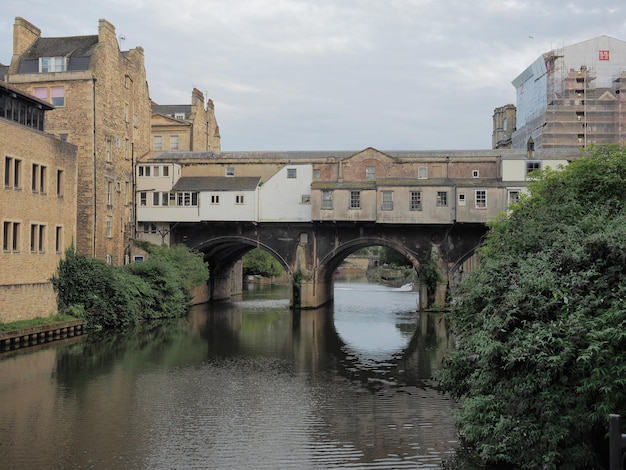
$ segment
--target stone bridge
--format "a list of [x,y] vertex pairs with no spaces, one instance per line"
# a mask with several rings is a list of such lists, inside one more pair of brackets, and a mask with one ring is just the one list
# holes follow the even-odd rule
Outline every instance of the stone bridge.
[[396,225],[359,222],[301,222],[297,223],[239,222],[210,222],[206,223],[179,223],[172,229],[171,240],[174,244],[181,243],[204,254],[210,269],[209,293],[211,302],[230,298],[235,282],[233,278],[234,267],[243,255],[254,248],[261,248],[272,254],[282,265],[291,279],[290,299],[292,308],[316,308],[333,300],[333,274],[347,256],[360,249],[372,246],[384,246],[399,252],[409,260],[420,276],[420,262],[433,256],[439,268],[440,280],[436,287],[420,283],[420,309],[445,305],[448,289],[464,262],[471,257],[487,230],[486,224],[449,224],[445,225],[407,224]]

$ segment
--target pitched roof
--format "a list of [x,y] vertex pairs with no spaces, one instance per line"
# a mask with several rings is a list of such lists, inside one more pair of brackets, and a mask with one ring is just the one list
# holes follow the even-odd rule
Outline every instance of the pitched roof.
[[181,177],[173,187],[174,191],[252,191],[256,189],[260,181],[261,177],[224,177],[206,176],[204,177]]
[[24,59],[33,59],[43,57],[53,57],[57,56],[74,57],[78,57],[91,56],[95,47],[98,43],[98,35],[92,35],[88,36],[65,37],[55,38],[38,38],[31,47],[26,51],[22,57]]

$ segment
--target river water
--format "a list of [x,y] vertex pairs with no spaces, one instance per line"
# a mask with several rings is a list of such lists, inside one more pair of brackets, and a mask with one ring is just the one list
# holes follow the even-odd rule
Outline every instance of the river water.
[[193,307],[188,318],[117,334],[90,335],[23,350],[0,354],[0,468],[187,469],[369,469],[439,468],[458,446],[452,416],[453,400],[437,391],[430,374],[439,366],[451,339],[442,314],[416,313],[416,294],[369,283],[336,283],[333,306],[297,313],[289,311],[285,287],[246,292],[239,301]]

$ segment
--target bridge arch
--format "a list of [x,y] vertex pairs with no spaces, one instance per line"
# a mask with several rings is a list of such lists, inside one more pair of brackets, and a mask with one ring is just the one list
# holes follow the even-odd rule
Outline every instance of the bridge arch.
[[193,250],[203,253],[205,260],[209,264],[210,276],[208,284],[209,290],[209,297],[211,301],[229,298],[237,288],[233,287],[242,280],[234,278],[238,272],[234,271],[235,265],[245,254],[255,248],[260,248],[271,254],[281,265],[288,275],[292,277],[292,271],[289,264],[280,253],[270,246],[258,240],[244,236],[231,235],[207,239],[192,246]]

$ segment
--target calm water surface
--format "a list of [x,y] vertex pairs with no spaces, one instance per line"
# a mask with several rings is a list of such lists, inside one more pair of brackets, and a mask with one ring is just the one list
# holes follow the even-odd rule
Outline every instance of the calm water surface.
[[440,468],[442,460],[454,453],[457,442],[451,411],[455,405],[448,397],[437,392],[430,378],[451,342],[443,317],[436,314],[416,314],[416,294],[374,284],[336,283],[334,306],[295,314],[289,310],[285,287],[246,293],[240,301],[194,307],[186,319],[118,335],[78,337],[62,344],[0,354],[0,468],[191,469],[371,469]]

